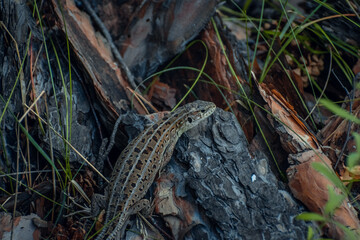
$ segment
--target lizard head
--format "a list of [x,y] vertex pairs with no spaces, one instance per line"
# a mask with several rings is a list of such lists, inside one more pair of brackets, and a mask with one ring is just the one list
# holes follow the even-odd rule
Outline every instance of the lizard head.
[[215,110],[216,109],[216,105],[214,103],[210,102],[202,101],[198,100],[183,106],[174,111],[174,114],[178,115],[179,119],[180,119],[177,123],[177,129],[181,129],[180,134],[190,129],[199,124],[199,122],[205,119],[211,115]]

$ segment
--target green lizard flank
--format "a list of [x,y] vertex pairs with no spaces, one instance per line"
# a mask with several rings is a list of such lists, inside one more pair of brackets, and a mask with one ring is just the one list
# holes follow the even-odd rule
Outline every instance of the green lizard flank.
[[114,239],[118,233],[122,232],[126,222],[132,214],[135,214],[148,204],[147,200],[143,199],[149,188],[153,182],[157,174],[170,160],[176,143],[180,136],[186,131],[194,127],[201,121],[209,116],[215,111],[216,107],[213,103],[202,101],[195,101],[195,102],[182,106],[142,132],[133,140],[128,145],[123,151],[119,157],[113,170],[108,188],[106,199],[107,207],[105,223],[104,227],[96,239],[99,240],[104,238],[108,233],[107,239]]

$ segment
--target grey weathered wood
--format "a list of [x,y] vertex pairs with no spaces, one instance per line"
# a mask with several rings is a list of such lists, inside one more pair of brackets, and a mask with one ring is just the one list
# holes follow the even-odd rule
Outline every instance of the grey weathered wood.
[[[177,196],[185,199],[193,205],[197,205],[200,210],[196,216],[201,218],[195,226],[187,232],[186,239],[199,239],[200,235],[206,239],[306,239],[307,225],[303,222],[293,219],[304,210],[301,204],[295,201],[286,189],[284,184],[278,181],[270,169],[267,158],[261,153],[250,153],[248,149],[248,143],[242,130],[233,114],[217,109],[214,114],[189,131],[181,138],[176,146],[173,158],[165,169],[162,174],[174,174],[174,185]],[[129,231],[128,238],[132,235]]]

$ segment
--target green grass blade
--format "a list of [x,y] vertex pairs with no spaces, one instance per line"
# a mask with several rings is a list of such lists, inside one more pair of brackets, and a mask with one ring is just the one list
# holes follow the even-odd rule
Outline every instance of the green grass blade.
[[334,211],[341,205],[343,201],[346,197],[346,195],[342,194],[338,194],[334,188],[330,186],[328,186],[328,190],[329,194],[328,200],[325,206],[324,211],[325,215],[329,215],[329,216],[333,215]]
[[297,220],[312,221],[319,221],[323,222],[327,221],[327,219],[321,215],[316,213],[315,213],[306,212],[302,213],[297,216],[296,217]]
[[320,162],[313,162],[311,165],[314,169],[323,175],[330,181],[345,194],[347,193],[347,191],[343,184],[336,174],[335,173],[329,166],[324,163]]
[[351,114],[347,111],[343,109],[336,104],[329,100],[325,99],[321,99],[320,102],[323,105],[327,108],[332,112],[338,116],[339,116],[345,119],[353,122],[357,124],[360,124],[360,119],[355,116]]

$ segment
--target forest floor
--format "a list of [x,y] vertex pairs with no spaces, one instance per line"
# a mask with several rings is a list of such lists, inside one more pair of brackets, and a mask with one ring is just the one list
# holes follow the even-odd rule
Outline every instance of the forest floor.
[[[208,0],[150,1],[134,0],[124,1],[104,0],[22,1],[6,0],[0,4],[0,143],[0,239],[94,239],[102,231],[107,235],[112,221],[117,222],[122,209],[109,214],[113,194],[123,203],[129,200],[125,187],[117,193],[107,186],[133,184],[137,189],[142,181],[151,181],[141,175],[133,182],[135,172],[120,170],[116,167],[127,161],[132,162],[133,170],[142,166],[133,160],[138,157],[150,164],[158,146],[165,144],[166,130],[162,121],[175,118],[176,109],[197,100],[213,102],[218,108],[212,116],[184,134],[178,141],[171,141],[162,159],[172,156],[168,165],[159,167],[150,188],[139,192],[151,202],[150,214],[132,213],[117,239],[316,239],[321,238],[344,239],[360,239],[359,204],[360,182],[360,83],[360,4],[357,0],[335,1],[303,0],[281,1],[226,1]],[[95,201],[103,193],[107,201],[95,212]],[[130,154],[125,159],[117,158],[130,142]],[[132,140],[143,135],[144,145]],[[124,182],[114,180],[118,174],[125,177]],[[158,131],[153,135],[145,133],[153,128]],[[143,159],[150,150],[150,159]]]

